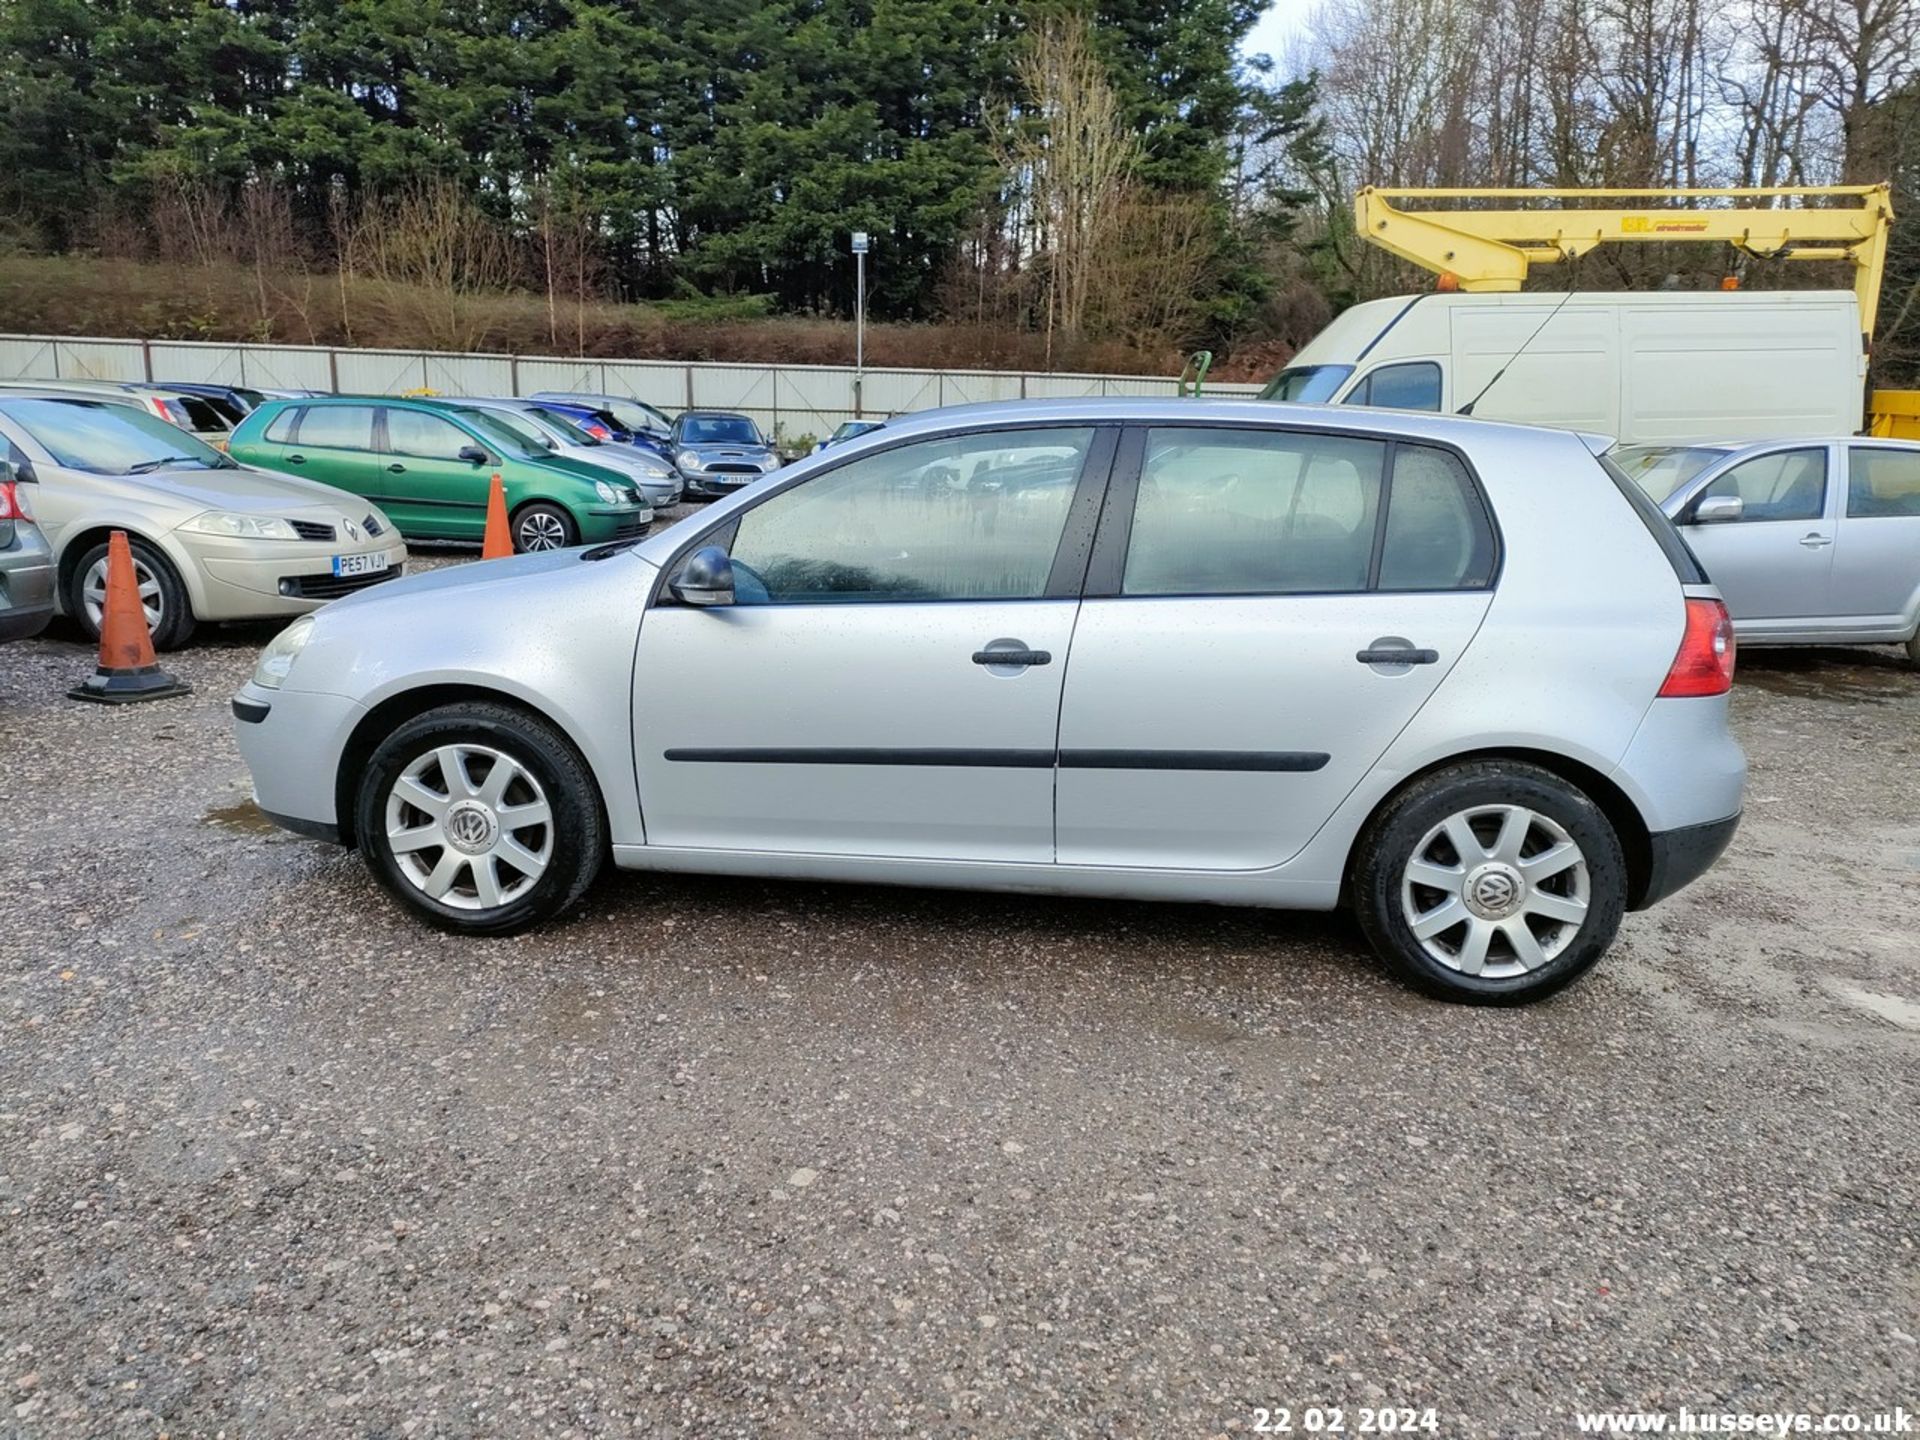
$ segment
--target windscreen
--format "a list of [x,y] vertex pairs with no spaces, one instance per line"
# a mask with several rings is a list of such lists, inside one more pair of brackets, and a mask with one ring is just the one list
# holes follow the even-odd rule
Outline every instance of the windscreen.
[[105,475],[124,475],[174,468],[234,468],[234,462],[185,431],[130,406],[48,399],[8,402],[5,410],[64,468]]
[[1654,503],[1662,503],[1711,464],[1723,458],[1728,452],[1722,449],[1692,446],[1636,446],[1615,448],[1608,456],[1626,477],[1632,480]]
[[1299,403],[1314,403],[1328,401],[1355,369],[1351,365],[1320,365],[1284,368],[1260,394],[1259,399]]
[[491,412],[473,411],[461,411],[462,419],[508,454],[524,458],[544,458],[548,453],[544,445],[524,438],[513,428],[501,422],[501,417]]
[[585,446],[600,446],[603,442],[583,429],[573,418],[545,407],[529,407],[529,412],[551,431],[558,434],[566,444]]
[[469,418],[480,418],[507,429],[519,436],[523,443],[538,451],[550,450],[554,447],[539,426],[517,413],[511,411],[474,409],[462,412]]
[[759,446],[762,442],[754,422],[743,416],[711,415],[682,417],[680,440],[687,444],[731,444]]

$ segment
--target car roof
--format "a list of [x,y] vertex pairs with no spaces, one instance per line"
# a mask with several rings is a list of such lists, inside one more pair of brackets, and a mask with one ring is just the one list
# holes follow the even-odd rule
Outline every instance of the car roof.
[[1579,435],[1569,430],[1429,412],[1370,407],[1314,405],[1251,399],[1118,396],[981,402],[894,416],[885,421],[889,437],[956,428],[990,428],[997,425],[1070,424],[1223,424],[1341,431],[1469,446],[1476,440],[1502,435],[1519,439],[1553,437],[1585,448]]
[[692,419],[731,419],[752,420],[746,413],[709,409],[694,409],[682,412],[677,418],[681,420]]

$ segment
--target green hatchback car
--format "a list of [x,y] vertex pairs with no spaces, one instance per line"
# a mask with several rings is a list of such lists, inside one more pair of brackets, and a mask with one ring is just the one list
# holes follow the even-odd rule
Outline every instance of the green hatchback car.
[[323,482],[374,501],[407,539],[479,541],[483,538],[492,475],[502,477],[514,549],[523,552],[645,536],[654,517],[651,507],[632,482],[615,471],[541,450],[484,414],[414,399],[340,396],[273,401],[250,413],[232,433],[230,455],[244,464]]

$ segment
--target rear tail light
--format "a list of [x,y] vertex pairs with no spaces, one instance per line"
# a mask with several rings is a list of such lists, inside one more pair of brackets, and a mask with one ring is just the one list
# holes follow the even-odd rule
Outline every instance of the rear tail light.
[[1736,645],[1731,619],[1724,604],[1718,599],[1687,598],[1685,629],[1681,644],[1659,695],[1668,698],[1719,696],[1730,691],[1734,672]]
[[12,481],[0,482],[0,522],[25,521],[29,519],[19,502],[17,483]]
[[599,441],[606,442],[612,438],[612,433],[606,426],[596,423],[589,423],[585,428],[590,436]]
[[161,419],[171,421],[172,417],[169,412],[168,402],[157,397],[146,397],[145,403],[153,414]]

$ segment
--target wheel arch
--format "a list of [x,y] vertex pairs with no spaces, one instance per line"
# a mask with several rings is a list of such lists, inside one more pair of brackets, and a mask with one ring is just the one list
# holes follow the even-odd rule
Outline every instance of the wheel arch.
[[107,543],[113,531],[125,532],[130,542],[139,541],[158,551],[172,568],[187,596],[191,613],[196,618],[206,610],[207,604],[199,569],[162,535],[140,525],[111,521],[94,521],[66,532],[61,537],[56,558],[56,604],[62,614],[69,614],[68,599],[70,586],[81,560],[94,545]]
[[341,751],[335,777],[333,803],[341,844],[354,845],[355,789],[375,750],[392,731],[420,715],[450,704],[465,702],[490,704],[515,711],[552,729],[571,748],[594,783],[595,798],[605,826],[609,821],[607,802],[601,778],[577,735],[562,721],[510,691],[473,683],[443,682],[401,690],[374,704],[355,724]]
[[1342,871],[1341,900],[1344,905],[1350,897],[1353,872],[1363,845],[1381,813],[1410,788],[1437,773],[1465,764],[1502,760],[1522,762],[1546,770],[1584,793],[1603,813],[1616,833],[1628,871],[1627,909],[1639,908],[1651,884],[1653,868],[1651,837],[1648,825],[1629,795],[1602,772],[1578,760],[1553,751],[1514,746],[1463,751],[1436,759],[1408,776],[1377,801],[1358,830]]

